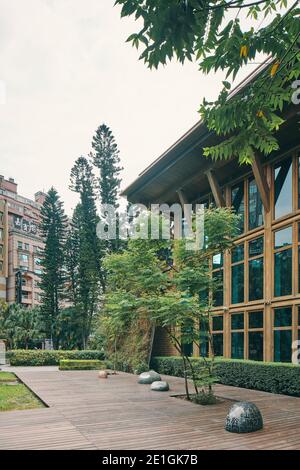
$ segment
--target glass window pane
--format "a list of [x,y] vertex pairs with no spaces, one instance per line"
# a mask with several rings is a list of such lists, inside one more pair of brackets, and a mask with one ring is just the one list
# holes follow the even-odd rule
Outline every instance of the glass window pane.
[[231,317],[231,328],[232,330],[239,329],[244,329],[244,315],[243,313],[239,313],[237,314],[232,314]]
[[263,361],[263,332],[249,332],[248,338],[249,340],[249,347],[248,356],[250,360]]
[[291,326],[292,324],[292,308],[290,307],[287,307],[283,308],[279,308],[275,309],[274,314],[274,327],[284,327]]
[[223,315],[217,315],[212,317],[212,330],[214,331],[218,331],[223,330]]
[[298,307],[298,326],[300,326],[300,307]]
[[275,268],[274,285],[274,295],[279,296],[290,295],[292,292],[292,249],[288,249],[274,254],[275,261],[274,270]]
[[222,306],[223,304],[223,269],[220,270],[215,272],[213,272],[213,278],[216,283],[215,286],[215,291],[214,289],[213,296],[214,306]]
[[223,267],[223,254],[221,253],[218,254],[213,256],[213,269],[217,269]]
[[243,263],[238,265],[232,266],[231,288],[231,298],[232,304],[234,304],[244,302],[244,265]]
[[200,355],[203,357],[207,357],[209,352],[208,330],[208,319],[206,318],[201,318],[199,326],[199,333],[200,351]]
[[249,257],[258,256],[262,254],[263,254],[264,248],[264,238],[263,236],[249,242],[248,247],[248,251]]
[[290,158],[275,166],[275,219],[289,213],[292,212],[292,159]]
[[249,281],[248,279],[249,285],[249,301],[257,300],[263,298],[264,286],[264,261],[262,257],[257,259],[253,259],[249,261]]
[[274,241],[275,241],[274,246],[275,249],[281,248],[285,246],[288,246],[292,244],[292,226],[290,226],[286,228],[275,232]]
[[236,359],[243,359],[244,357],[244,333],[242,332],[236,332],[231,334],[231,358]]
[[263,225],[264,221],[263,212],[263,207],[260,195],[254,178],[249,179],[248,189],[249,207],[248,213],[249,223],[249,231],[259,226]]
[[292,348],[292,330],[274,330],[274,362],[291,362]]
[[244,230],[244,183],[243,181],[240,183],[232,188],[232,205],[236,213],[240,216],[239,227],[241,234]]
[[264,319],[263,318],[263,311],[259,311],[255,312],[250,312],[249,315],[249,327],[250,329],[255,328],[263,328]]
[[221,333],[217,334],[213,334],[213,341],[214,355],[217,356],[223,356],[223,334]]
[[237,245],[234,249],[233,247],[231,254],[232,263],[237,263],[235,262],[243,261],[244,259],[244,244],[239,244],[241,245]]

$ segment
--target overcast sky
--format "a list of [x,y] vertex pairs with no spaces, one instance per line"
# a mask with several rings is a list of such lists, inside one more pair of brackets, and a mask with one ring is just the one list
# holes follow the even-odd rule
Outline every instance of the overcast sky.
[[[196,64],[187,63],[183,66],[174,63],[156,71],[149,71],[143,63],[138,60],[138,52],[124,41],[136,28],[132,20],[120,19],[120,9],[113,6],[115,0],[0,0],[0,82],[6,86],[6,103],[0,105],[0,173],[6,177],[13,177],[19,183],[19,194],[32,198],[34,193],[39,190],[47,191],[52,184],[59,191],[70,215],[78,197],[68,189],[70,170],[76,158],[89,152],[94,131],[103,121],[112,129],[119,147],[124,168],[122,187],[126,186],[136,178],[140,172],[194,124],[198,119],[198,109],[203,97],[215,98],[220,90],[222,75],[214,74],[207,77],[200,73]],[[249,66],[247,73],[251,72],[254,66]]]

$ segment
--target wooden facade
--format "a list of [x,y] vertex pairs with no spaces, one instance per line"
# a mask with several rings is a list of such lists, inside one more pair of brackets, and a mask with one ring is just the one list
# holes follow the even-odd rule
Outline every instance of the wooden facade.
[[[139,176],[123,193],[129,201],[147,204],[158,203],[202,203],[233,207],[241,216],[240,236],[235,241],[236,249],[218,256],[212,266],[212,275],[223,278],[223,290],[218,293],[212,322],[216,352],[226,357],[283,362],[290,362],[292,351],[300,340],[300,163],[299,106],[292,105],[283,112],[286,119],[277,136],[281,150],[266,158],[256,155],[252,165],[239,165],[236,159],[213,162],[203,157],[203,148],[218,142],[219,138],[208,131],[202,123],[198,123]],[[153,353],[162,355],[172,353],[163,334],[159,331],[154,340]],[[194,350],[194,356],[202,352]]]

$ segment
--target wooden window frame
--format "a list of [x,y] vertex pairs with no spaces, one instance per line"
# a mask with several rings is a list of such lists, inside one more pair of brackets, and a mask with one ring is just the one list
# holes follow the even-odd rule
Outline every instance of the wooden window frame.
[[[232,357],[232,333],[244,333],[244,355],[243,359],[248,361],[249,355],[249,332],[263,332],[263,361],[256,361],[261,362],[265,361],[265,308],[255,308],[257,309],[242,310],[230,313],[230,319],[229,326],[230,324],[229,340],[230,344],[229,345],[230,357]],[[262,312],[263,316],[263,327],[255,328],[249,328],[249,316],[256,312]],[[231,324],[232,326],[232,316],[238,314],[243,314],[244,320],[244,325],[243,329],[232,329]]]

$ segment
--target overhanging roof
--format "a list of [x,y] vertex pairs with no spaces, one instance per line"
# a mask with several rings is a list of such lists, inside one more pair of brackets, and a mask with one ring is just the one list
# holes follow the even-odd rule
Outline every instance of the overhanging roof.
[[[121,193],[131,202],[147,204],[154,203],[167,203],[171,204],[178,201],[177,190],[183,189],[189,202],[197,200],[199,196],[211,192],[205,173],[211,167],[218,172],[218,178],[220,185],[225,184],[234,175],[249,171],[249,166],[240,166],[236,160],[213,162],[203,156],[203,148],[211,145],[215,145],[223,139],[212,132],[211,133],[201,121],[196,124],[139,175],[137,179]],[[269,66],[271,60],[267,60],[237,86],[229,95],[229,99],[241,91]],[[284,124],[278,136],[280,141],[288,140],[286,135],[286,124]],[[298,144],[300,138],[297,136]],[[291,124],[289,120],[289,128]]]

